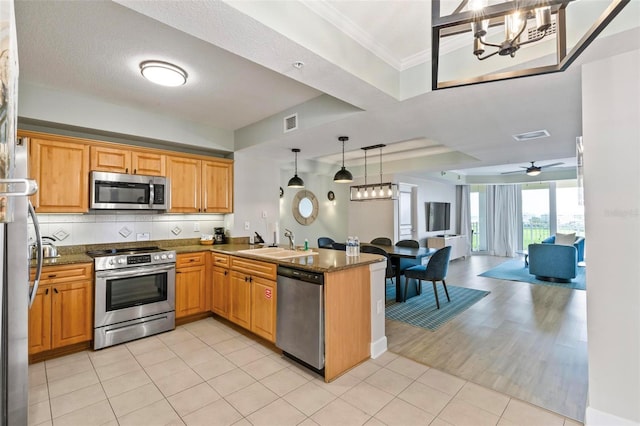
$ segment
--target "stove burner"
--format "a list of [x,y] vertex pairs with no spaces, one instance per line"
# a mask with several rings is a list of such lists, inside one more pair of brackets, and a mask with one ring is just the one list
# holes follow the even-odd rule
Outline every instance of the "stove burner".
[[85,253],[91,257],[98,257],[110,255],[129,254],[144,253],[148,253],[162,251],[159,247],[155,246],[148,247],[127,248],[113,249],[108,249],[94,250],[88,251]]

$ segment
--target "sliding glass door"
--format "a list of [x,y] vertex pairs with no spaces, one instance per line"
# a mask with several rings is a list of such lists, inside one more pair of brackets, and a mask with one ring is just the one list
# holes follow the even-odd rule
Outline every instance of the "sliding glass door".
[[551,202],[550,196],[549,183],[539,183],[535,184],[523,184],[521,192],[522,208],[522,216],[521,220],[522,228],[522,247],[525,248],[532,243],[539,243],[544,239],[551,235],[551,212],[550,208]]

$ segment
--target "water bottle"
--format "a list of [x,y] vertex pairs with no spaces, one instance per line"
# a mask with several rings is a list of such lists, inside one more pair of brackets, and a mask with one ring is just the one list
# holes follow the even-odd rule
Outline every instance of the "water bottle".
[[360,244],[359,240],[357,236],[354,237],[355,256],[359,256],[360,254]]
[[353,256],[353,239],[350,235],[347,240],[346,249],[346,256]]

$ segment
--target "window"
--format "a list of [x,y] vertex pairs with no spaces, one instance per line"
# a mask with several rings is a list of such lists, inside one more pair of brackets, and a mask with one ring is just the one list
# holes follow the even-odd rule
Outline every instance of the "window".
[[472,185],[470,189],[470,203],[471,225],[472,232],[471,249],[474,252],[487,251],[487,226],[486,203],[486,186],[482,185]]
[[522,185],[521,197],[522,201],[522,247],[525,248],[532,243],[539,243],[544,239],[551,235],[550,210],[550,196],[549,183],[542,183],[538,184],[528,184]]

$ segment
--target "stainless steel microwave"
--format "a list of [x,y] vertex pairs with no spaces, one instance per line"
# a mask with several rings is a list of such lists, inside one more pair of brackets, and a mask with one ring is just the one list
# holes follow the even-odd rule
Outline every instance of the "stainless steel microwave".
[[166,210],[170,208],[169,182],[166,177],[138,175],[92,171],[90,175],[90,208],[106,210]]

